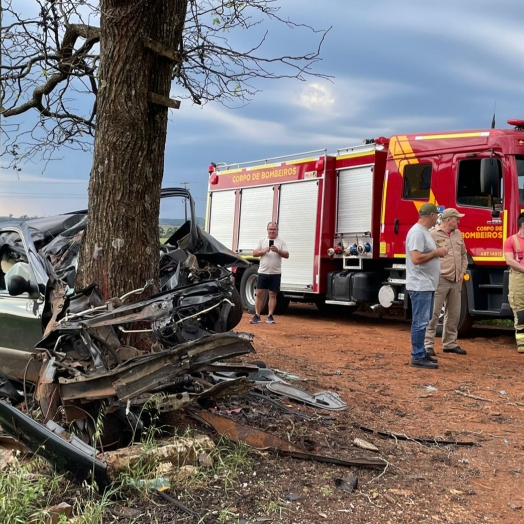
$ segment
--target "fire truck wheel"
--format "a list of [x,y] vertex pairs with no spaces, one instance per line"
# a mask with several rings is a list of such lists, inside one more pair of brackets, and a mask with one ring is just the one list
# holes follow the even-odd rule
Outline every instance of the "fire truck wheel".
[[[255,312],[255,301],[257,282],[257,276],[258,266],[255,265],[245,270],[242,276],[240,286],[240,295],[243,308],[253,315]],[[262,307],[261,314],[267,314],[268,308],[268,294],[266,293]]]
[[275,314],[280,315],[284,314],[286,311],[290,303],[290,298],[284,297],[282,292],[279,292],[277,296],[277,303],[275,309]]
[[243,313],[243,309],[241,299],[238,292],[235,288],[232,293],[231,301],[233,302],[234,306],[232,306],[227,321],[227,330],[229,331],[235,328],[240,322],[242,318]]
[[[458,326],[458,336],[460,337],[464,336],[468,334],[472,327],[474,322],[474,318],[469,314],[468,307],[467,291],[464,283],[462,287],[461,300],[461,308]],[[445,306],[443,306],[439,319],[439,324],[437,325],[436,334],[437,337],[441,337],[443,329],[443,321],[445,313]]]

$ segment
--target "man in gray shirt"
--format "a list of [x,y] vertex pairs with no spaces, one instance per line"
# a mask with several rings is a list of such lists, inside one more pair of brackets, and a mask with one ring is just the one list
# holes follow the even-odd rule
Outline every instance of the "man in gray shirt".
[[428,203],[422,206],[419,211],[419,220],[409,231],[406,238],[406,289],[410,297],[412,308],[411,340],[412,346],[410,366],[435,370],[438,366],[437,360],[433,357],[427,356],[424,347],[425,332],[432,315],[434,294],[439,282],[440,274],[440,264],[438,258],[445,256],[447,251],[445,247],[438,248],[429,231],[436,224],[438,216],[438,209],[434,204]]

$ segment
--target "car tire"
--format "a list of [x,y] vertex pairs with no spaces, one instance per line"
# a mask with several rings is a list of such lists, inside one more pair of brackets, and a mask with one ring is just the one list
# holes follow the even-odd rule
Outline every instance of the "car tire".
[[[255,314],[255,302],[258,274],[258,265],[255,265],[245,270],[242,276],[240,284],[240,295],[243,308],[251,314]],[[266,292],[260,314],[267,314],[268,308],[268,295]]]
[[236,327],[240,322],[242,318],[243,314],[243,310],[241,298],[238,292],[235,287],[232,292],[231,301],[234,305],[231,307],[229,315],[227,320],[226,327],[229,332]]

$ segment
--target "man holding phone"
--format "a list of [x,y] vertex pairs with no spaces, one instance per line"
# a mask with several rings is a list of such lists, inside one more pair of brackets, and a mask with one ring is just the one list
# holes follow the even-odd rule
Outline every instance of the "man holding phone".
[[258,272],[257,289],[255,301],[255,313],[250,322],[252,324],[257,324],[262,322],[260,315],[267,289],[269,291],[268,313],[267,323],[272,324],[276,323],[273,316],[277,301],[277,295],[280,289],[281,277],[281,262],[282,258],[289,259],[289,254],[285,242],[278,237],[278,225],[274,222],[270,222],[267,226],[267,237],[260,240],[256,248],[253,252],[253,257],[261,257]]

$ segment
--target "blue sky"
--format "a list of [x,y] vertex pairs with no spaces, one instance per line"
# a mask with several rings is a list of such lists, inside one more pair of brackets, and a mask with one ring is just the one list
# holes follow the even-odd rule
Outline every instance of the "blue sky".
[[[363,139],[394,134],[489,127],[496,102],[497,127],[507,127],[506,119],[524,117],[524,3],[513,0],[440,0],[436,2],[405,0],[395,2],[388,0],[282,0],[282,15],[321,29],[332,26],[322,50],[322,61],[315,66],[315,72],[333,76],[332,81],[311,78],[306,82],[287,80],[258,81],[255,86],[261,90],[249,105],[234,110],[213,102],[201,107],[184,100],[179,110],[171,110],[167,143],[164,186],[177,186],[186,181],[196,201],[198,216],[204,216],[207,185],[207,167],[211,161],[233,163],[327,148],[328,152],[361,143]],[[26,163],[19,172],[0,170],[0,215],[49,215],[87,207],[87,183],[92,155],[64,150],[61,160],[44,164]],[[269,27],[271,32],[267,50],[275,54],[307,52],[315,48],[315,42],[298,31]],[[232,35],[245,45],[246,35]]]

